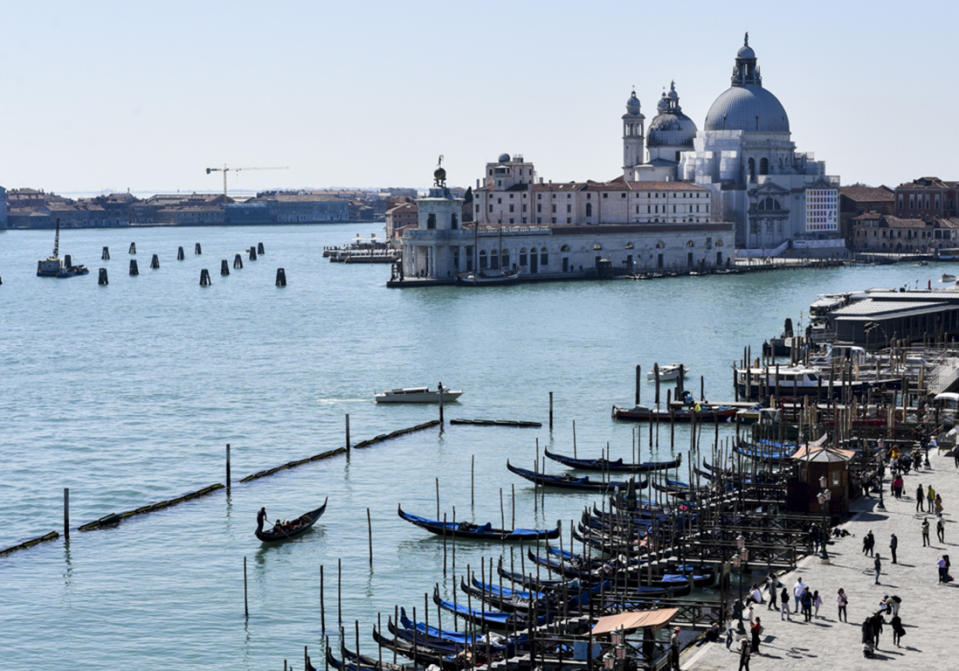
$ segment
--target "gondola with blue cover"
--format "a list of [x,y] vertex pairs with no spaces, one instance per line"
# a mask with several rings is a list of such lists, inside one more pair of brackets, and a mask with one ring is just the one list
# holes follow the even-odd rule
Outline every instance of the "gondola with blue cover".
[[507,613],[499,611],[483,610],[472,608],[465,604],[444,600],[440,597],[438,585],[434,588],[433,599],[434,603],[445,610],[479,625],[501,630],[525,628],[530,625],[539,626],[550,622],[553,616],[549,613],[538,615],[534,620],[521,613]]
[[[577,477],[569,474],[555,475],[549,475],[514,466],[508,460],[507,465],[508,470],[530,481],[542,486],[585,491],[605,491],[619,489],[625,489],[629,481],[612,481],[592,480],[587,476]],[[645,479],[634,484],[636,488],[642,489],[646,487],[648,483]]]
[[398,505],[397,512],[398,516],[405,520],[430,532],[439,535],[454,535],[459,539],[467,539],[505,541],[533,541],[543,539],[556,539],[561,531],[558,526],[552,529],[524,529],[520,528],[508,530],[495,528],[489,523],[478,525],[468,522],[445,522],[421,517],[406,512]]

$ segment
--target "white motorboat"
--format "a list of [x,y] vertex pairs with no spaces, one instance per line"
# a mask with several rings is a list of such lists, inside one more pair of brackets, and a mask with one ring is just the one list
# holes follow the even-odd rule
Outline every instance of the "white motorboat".
[[[410,388],[401,388],[388,390],[374,395],[374,400],[378,403],[440,403],[440,393],[438,389],[430,389],[426,387],[412,387]],[[442,391],[443,403],[455,402],[464,391],[450,389],[444,387]]]
[[[680,375],[680,370],[682,367],[684,380],[688,374],[688,368],[678,363],[659,365],[659,378],[661,382],[669,382],[678,380]],[[651,381],[655,381],[656,377],[654,369],[647,373],[647,379]]]

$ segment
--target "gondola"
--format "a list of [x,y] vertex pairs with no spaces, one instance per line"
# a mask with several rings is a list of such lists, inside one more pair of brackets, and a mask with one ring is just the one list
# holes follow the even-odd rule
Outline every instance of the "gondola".
[[[544,486],[585,491],[604,491],[623,488],[627,487],[628,481],[599,481],[591,480],[588,476],[576,477],[569,474],[557,475],[548,475],[513,466],[508,460],[507,465],[508,470],[534,483]],[[645,479],[635,485],[641,489],[648,485]]]
[[393,638],[382,635],[374,626],[372,635],[375,642],[383,647],[394,651],[410,659],[424,667],[431,664],[436,664],[444,671],[458,671],[471,665],[465,657],[465,650],[455,654],[441,654],[419,646],[410,641],[400,638]]
[[682,454],[670,461],[650,461],[638,463],[632,463],[624,462],[622,458],[610,461],[604,458],[596,459],[581,459],[552,452],[548,449],[544,449],[545,456],[569,467],[584,470],[604,472],[623,472],[636,473],[678,468],[682,460]]
[[507,588],[499,589],[493,586],[477,581],[474,576],[471,584],[467,584],[464,577],[460,579],[460,588],[463,592],[471,595],[476,601],[508,613],[519,612],[524,614],[547,599],[543,592],[537,597],[522,596],[522,594],[530,594],[530,592],[512,591]]
[[563,584],[569,582],[565,580],[538,579],[534,576],[525,575],[521,573],[504,569],[502,558],[500,558],[497,565],[497,571],[498,575],[505,579],[529,589],[540,591],[545,591],[556,588],[561,589]]
[[399,517],[434,534],[441,535],[455,535],[459,539],[468,539],[503,541],[530,541],[544,539],[553,539],[558,537],[560,530],[558,526],[552,529],[515,529],[509,530],[493,528],[489,522],[480,526],[467,522],[447,522],[432,520],[407,513],[398,504],[397,513]]
[[273,543],[288,540],[296,537],[308,531],[324,513],[327,505],[328,497],[321,506],[304,514],[295,520],[289,523],[289,529],[277,529],[275,526],[271,529],[267,530],[263,528],[262,521],[258,522],[257,528],[255,532],[256,537],[263,543]]
[[515,613],[507,613],[499,611],[483,610],[472,608],[465,604],[443,600],[439,594],[438,586],[434,588],[433,599],[434,603],[445,610],[480,625],[502,630],[526,628],[531,625],[538,626],[548,623],[553,618],[550,613],[538,615],[535,620],[523,614]]
[[337,659],[333,654],[329,644],[326,650],[326,658],[330,667],[342,671],[404,671],[404,667],[400,665],[387,662],[380,662],[376,659],[363,655],[358,654],[345,648],[340,649],[344,657],[344,660]]
[[684,406],[670,411],[666,409],[651,408],[647,406],[639,405],[632,408],[625,408],[612,405],[612,419],[642,422],[656,420],[660,422],[689,423],[694,420],[698,423],[716,423],[732,421],[738,411],[737,407],[725,406],[702,406],[700,410]]

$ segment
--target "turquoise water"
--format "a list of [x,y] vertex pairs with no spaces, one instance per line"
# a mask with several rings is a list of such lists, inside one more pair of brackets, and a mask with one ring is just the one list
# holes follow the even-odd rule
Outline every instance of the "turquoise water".
[[[633,366],[681,360],[691,368],[693,389],[703,374],[709,399],[732,398],[730,366],[748,342],[754,349],[823,291],[924,283],[955,266],[861,267],[663,280],[539,284],[487,289],[387,290],[387,266],[329,264],[321,248],[381,229],[370,224],[268,228],[68,230],[61,235],[61,250],[92,269],[88,276],[66,280],[35,278],[36,260],[49,254],[53,232],[0,232],[0,476],[0,548],[61,527],[62,487],[70,487],[72,525],[224,481],[224,445],[231,442],[233,478],[344,444],[344,414],[350,413],[353,442],[436,417],[436,407],[376,406],[372,393],[395,386],[444,384],[466,390],[460,403],[447,407],[447,416],[543,420],[544,429],[453,427],[416,433],[378,446],[282,473],[169,509],[129,520],[114,529],[81,533],[0,559],[0,668],[18,668],[52,662],[83,668],[193,669],[217,664],[240,669],[280,668],[285,657],[301,668],[304,644],[321,661],[320,567],[325,566],[327,632],[336,632],[336,564],[343,559],[343,620],[348,633],[359,619],[361,651],[376,654],[368,630],[397,604],[419,608],[436,581],[450,595],[452,575],[443,580],[442,541],[396,518],[396,504],[423,516],[435,515],[435,478],[439,477],[442,512],[500,525],[499,489],[504,490],[506,525],[511,519],[511,486],[516,486],[516,526],[565,524],[599,496],[551,493],[535,512],[531,485],[506,471],[506,460],[531,468],[537,441],[570,453],[575,418],[579,456],[597,456],[609,440],[613,457],[631,455],[631,425],[611,422],[610,405],[633,403]],[[328,511],[311,533],[280,547],[263,549],[253,536],[256,509],[265,504],[271,517],[294,517],[328,497]],[[261,240],[267,253],[221,279],[218,262]],[[457,573],[483,556],[499,556],[503,547],[458,546]],[[250,618],[243,619],[243,556],[248,558]],[[127,275],[129,242],[137,242],[140,276]],[[374,565],[368,566],[366,508],[373,519]],[[546,424],[549,391],[555,392],[555,431],[551,437]],[[670,453],[666,431],[659,449],[642,457],[666,458]],[[97,267],[109,268],[110,286],[97,287]],[[278,266],[286,267],[288,287],[273,286]],[[198,287],[200,268],[211,270],[213,286]],[[475,457],[475,505],[470,502],[470,460]],[[679,429],[675,449],[683,451],[689,435]],[[160,254],[160,270],[148,269],[151,254]],[[98,261],[103,245],[109,245],[113,260]],[[177,263],[177,245],[188,253]]]

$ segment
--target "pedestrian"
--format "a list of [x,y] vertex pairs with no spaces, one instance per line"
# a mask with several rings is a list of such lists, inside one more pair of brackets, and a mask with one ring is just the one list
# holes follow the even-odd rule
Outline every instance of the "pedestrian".
[[952,453],[953,453],[954,461],[954,466],[959,469],[959,449],[953,448]]
[[800,575],[793,587],[793,593],[795,602],[794,605],[794,613],[799,613],[800,600],[803,592],[806,586],[803,582]]
[[744,634],[740,640],[740,658],[738,671],[749,671],[749,661],[751,653],[750,642]]
[[946,565],[944,555],[937,562],[939,578],[938,583],[945,583],[946,569]]
[[812,596],[812,603],[814,610],[814,616],[817,620],[819,617],[818,612],[823,603],[822,598],[817,589]]
[[924,518],[922,523],[921,528],[923,547],[930,545],[929,538],[929,523],[928,518]]
[[941,516],[937,520],[936,526],[937,534],[938,539],[940,543],[945,543],[944,538],[944,521]]
[[791,621],[789,607],[789,594],[787,588],[783,586],[780,594],[781,614],[781,620]]
[[848,598],[843,588],[839,587],[837,595],[837,601],[838,611],[837,620],[848,622],[847,610],[848,602]]
[[927,512],[933,512],[934,507],[935,495],[935,491],[931,484],[927,488]]
[[891,560],[892,564],[897,564],[897,554],[898,540],[896,534],[892,532],[889,545],[891,553]]
[[875,580],[874,584],[880,585],[879,578],[881,571],[881,565],[880,554],[875,554],[874,564]]
[[[734,622],[733,618],[728,618],[726,625],[726,637],[725,641],[726,649],[729,650],[731,646],[734,636]],[[648,630],[648,628],[643,630],[644,632]]]
[[872,531],[873,530],[869,530],[866,537],[867,547],[867,556],[873,556],[874,549],[875,545],[875,538]]
[[750,627],[752,640],[751,643],[751,652],[758,654],[760,654],[759,648],[760,642],[760,636],[763,632],[763,628],[761,625],[760,618],[756,617],[752,622]]
[[816,524],[812,524],[810,528],[810,540],[813,547],[813,554],[819,554],[820,538],[821,536],[819,526]]
[[935,513],[937,517],[941,518],[943,509],[943,505],[941,496],[937,491],[934,501],[934,507]]
[[890,622],[893,634],[893,642],[897,647],[901,647],[900,642],[901,638],[906,632],[902,624],[901,619],[898,614],[894,614]]
[[919,511],[925,512],[924,507],[924,503],[925,495],[923,487],[921,483],[918,486],[916,494],[916,512],[921,512]]
[[881,612],[877,611],[872,617],[872,622],[874,638],[874,645],[878,649],[881,632],[882,633],[884,622]]
[[810,622],[812,615],[812,600],[813,602],[812,593],[807,585],[801,597],[802,611],[805,622]]
[[777,600],[777,579],[771,574],[767,577],[766,584],[766,590],[769,596],[769,600],[767,606],[767,610],[771,609],[774,610],[778,609]]
[[670,640],[671,664],[671,671],[680,671],[680,664],[679,660],[680,654],[680,643],[679,639],[680,627],[675,627]]

